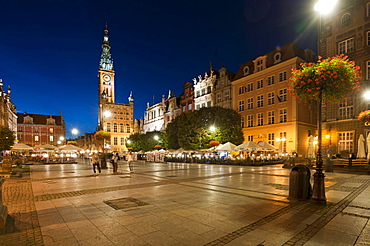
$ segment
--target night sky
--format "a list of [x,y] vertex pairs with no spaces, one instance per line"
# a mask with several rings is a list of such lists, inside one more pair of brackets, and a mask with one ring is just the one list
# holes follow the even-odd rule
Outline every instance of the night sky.
[[160,101],[162,93],[167,96],[170,89],[177,95],[181,94],[184,83],[208,71],[211,61],[214,69],[218,70],[223,63],[228,70],[236,73],[242,63],[253,59],[289,42],[295,42],[303,48],[310,48],[316,52],[317,41],[317,13],[313,11],[314,0],[234,0],[230,1],[214,0],[108,0],[104,1],[88,0],[0,0],[1,27],[0,32],[0,75],[5,87],[10,85],[12,90],[12,100],[18,111],[36,114],[51,114],[58,115],[62,112],[67,125],[67,137],[71,136],[70,130],[75,127],[82,133],[95,131],[97,124],[98,103],[97,74],[105,26],[108,22],[111,50],[114,63],[116,90],[116,102],[128,103],[127,97],[132,90],[135,100],[135,118],[139,119],[143,117],[147,101],[151,105]]

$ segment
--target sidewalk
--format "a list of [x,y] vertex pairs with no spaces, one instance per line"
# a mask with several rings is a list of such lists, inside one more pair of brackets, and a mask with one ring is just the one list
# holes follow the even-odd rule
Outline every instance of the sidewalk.
[[7,179],[3,186],[3,200],[9,211],[6,227],[0,235],[0,245],[161,245],[329,245],[370,245],[370,175],[363,175],[356,173],[327,173],[326,180],[327,206],[320,206],[308,201],[291,201],[287,199],[289,184],[289,169],[282,169],[280,165],[253,167],[174,163],[156,163],[134,162],[134,173],[129,173],[126,162],[119,162],[119,174],[112,174],[112,168],[104,169],[100,175],[93,175],[92,166],[82,162],[76,164],[29,165],[30,173],[24,173],[22,178]]

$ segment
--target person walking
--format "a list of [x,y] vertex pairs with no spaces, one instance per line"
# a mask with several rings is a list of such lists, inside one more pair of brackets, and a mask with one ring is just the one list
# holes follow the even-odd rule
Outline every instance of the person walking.
[[99,156],[98,153],[95,152],[92,157],[92,162],[94,174],[96,174],[96,166],[97,168],[99,173],[101,173],[100,162]]
[[118,165],[118,163],[119,157],[117,152],[114,156],[113,154],[111,161],[112,160],[113,169],[113,173],[117,173]]
[[133,156],[131,151],[129,151],[126,156],[126,159],[129,166],[130,172],[133,172],[133,166],[131,166],[131,162],[133,161]]

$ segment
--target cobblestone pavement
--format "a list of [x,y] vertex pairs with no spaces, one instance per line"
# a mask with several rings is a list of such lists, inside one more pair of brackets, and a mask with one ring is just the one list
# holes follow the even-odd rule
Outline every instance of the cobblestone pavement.
[[172,163],[155,163],[135,162],[135,173],[129,173],[126,164],[121,161],[118,174],[113,174],[111,169],[105,169],[101,175],[92,175],[91,166],[82,161],[76,164],[31,165],[22,178],[9,178],[3,185],[3,201],[8,208],[9,214],[5,228],[0,235],[0,245],[181,245],[370,245],[370,176],[350,173],[327,173],[326,182],[327,205],[323,206],[310,201],[295,201],[287,199],[289,183],[289,170],[281,168],[281,165],[257,167],[250,167]]

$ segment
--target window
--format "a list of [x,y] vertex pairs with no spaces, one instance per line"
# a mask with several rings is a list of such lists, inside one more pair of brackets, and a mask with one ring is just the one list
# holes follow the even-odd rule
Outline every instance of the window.
[[198,91],[200,90],[196,91],[196,97],[199,97],[200,95],[200,91]]
[[211,86],[208,86],[207,89],[207,94],[211,93]]
[[273,105],[274,103],[274,99],[275,95],[274,92],[270,92],[272,93],[268,93],[268,105]]
[[53,128],[49,128],[49,133],[54,133],[54,129]]
[[225,94],[225,96],[224,100],[227,101],[225,100],[230,100],[230,92],[229,91],[225,91],[224,96]]
[[129,133],[130,133],[130,125],[128,124],[126,124],[126,132]]
[[263,124],[263,113],[258,113],[257,116],[257,124],[258,126],[262,126]]
[[245,104],[244,100],[240,100],[238,104],[239,105],[238,109],[240,110],[238,111],[244,111],[244,104]]
[[281,82],[287,80],[287,72],[286,71],[284,72],[279,73],[279,82]]
[[120,138],[120,145],[125,145],[125,139],[124,138]]
[[274,64],[279,63],[281,60],[281,54],[282,53],[278,52],[274,55]]
[[257,83],[257,89],[263,88],[263,80],[261,79],[262,80],[258,80]]
[[245,66],[243,70],[244,76],[249,74],[249,67],[247,66],[246,67]]
[[350,39],[345,40],[341,42],[340,41],[338,45],[339,53],[340,54],[342,54],[347,53],[353,51],[354,51],[354,38],[350,38]]
[[207,105],[204,103],[202,103],[201,106],[203,108]]
[[240,88],[239,86],[239,94],[241,94],[245,93],[246,89],[246,87],[245,86],[241,86]]
[[196,110],[199,110],[200,108],[200,104],[196,105]]
[[116,123],[114,123],[113,127],[114,125],[114,130],[112,131],[116,132],[119,130],[117,129],[118,127]]
[[279,112],[280,123],[287,122],[287,109],[280,109]]
[[254,115],[248,115],[247,118],[247,127],[253,127],[254,123],[253,125],[253,119],[254,121],[253,116]]
[[258,97],[257,95],[257,107],[263,107],[263,98],[264,100],[263,95],[259,95]]
[[341,23],[342,27],[347,26],[350,24],[351,20],[351,15],[348,13],[347,13],[343,15],[341,19]]
[[207,102],[207,107],[211,107],[212,106],[212,102],[210,101]]
[[39,141],[39,136],[35,135],[37,136],[34,136],[34,141],[37,142]]
[[39,128],[37,127],[35,127],[34,130],[35,133],[38,133],[39,132]]
[[244,122],[244,117],[241,117],[241,127],[244,128],[245,127]]
[[253,141],[253,135],[248,135],[248,141]]
[[370,2],[366,3],[366,16],[369,17],[370,17]]
[[206,92],[205,88],[204,87],[201,91],[201,94],[202,96],[206,94],[205,92]]
[[107,132],[110,132],[111,130],[111,124],[109,123],[107,123]]
[[275,122],[274,111],[268,111],[268,124],[274,124]]
[[268,143],[274,146],[274,144],[275,138],[274,133],[269,133],[268,136]]
[[50,142],[54,142],[54,136],[49,136],[49,140]]
[[122,124],[120,124],[120,132],[123,133],[124,133],[124,125]]
[[353,132],[340,132],[342,133],[338,133],[338,151],[340,152],[346,150],[350,152],[348,153],[352,153],[353,151]]
[[349,99],[344,101],[339,104],[339,115],[340,119],[349,119],[353,118],[354,114],[353,102],[353,98],[349,98]]
[[253,91],[253,83],[249,83],[247,86],[247,90],[248,92]]
[[283,102],[287,101],[287,89],[281,89],[280,91],[279,89],[279,93],[278,100],[279,102]]
[[370,80],[370,61],[367,61],[366,64],[366,80]]
[[269,86],[274,84],[274,76],[269,76],[267,79],[267,85]]
[[263,60],[261,59],[262,60],[258,60],[257,63],[257,71],[262,71],[263,69]]
[[366,34],[366,45],[370,45],[370,32],[369,30]]
[[248,98],[247,101],[247,109],[253,109],[253,98]]
[[280,141],[280,143],[281,149],[283,153],[286,153],[286,145],[287,133],[285,132],[280,132],[280,139],[285,139],[285,141]]
[[192,109],[192,104],[191,100],[188,104],[188,111],[191,111]]
[[223,102],[222,101],[222,94],[220,93],[217,94],[217,100],[216,98],[217,103]]

